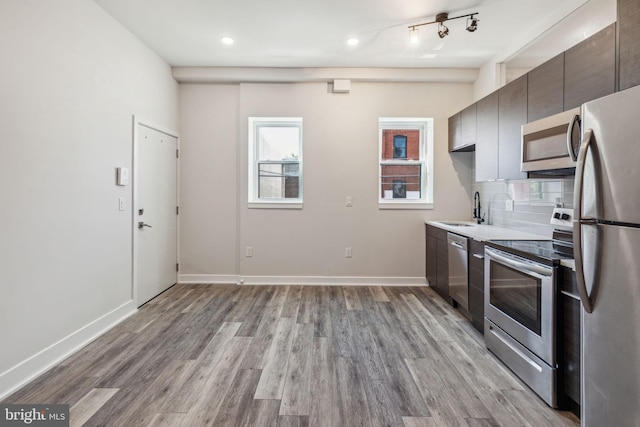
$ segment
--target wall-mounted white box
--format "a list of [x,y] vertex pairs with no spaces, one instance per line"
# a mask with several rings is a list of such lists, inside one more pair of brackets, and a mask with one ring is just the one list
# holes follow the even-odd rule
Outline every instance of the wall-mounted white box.
[[350,90],[350,80],[348,79],[335,79],[333,82],[333,92],[336,93],[348,93]]

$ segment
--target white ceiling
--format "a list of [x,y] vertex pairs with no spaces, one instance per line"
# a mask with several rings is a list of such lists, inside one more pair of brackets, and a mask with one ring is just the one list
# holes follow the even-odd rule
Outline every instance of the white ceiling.
[[[399,67],[436,68],[451,67],[478,68],[490,60],[504,61],[567,16],[572,14],[589,0],[278,0],[93,0],[173,66],[258,67]],[[437,37],[437,25],[420,26],[420,42],[414,46],[409,43],[408,26],[434,20],[436,13],[448,12],[450,17],[476,12],[480,20],[478,30],[472,33],[466,31],[466,19],[448,20],[449,34],[444,40]],[[221,35],[231,35],[236,41],[232,46],[221,45]],[[360,44],[355,47],[346,46],[346,40],[351,37],[360,38]]]

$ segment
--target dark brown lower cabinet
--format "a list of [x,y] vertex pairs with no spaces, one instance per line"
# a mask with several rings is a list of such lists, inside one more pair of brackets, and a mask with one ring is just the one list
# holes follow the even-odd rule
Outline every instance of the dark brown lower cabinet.
[[581,331],[581,305],[578,294],[575,278],[575,272],[568,268],[562,267],[560,284],[559,325],[559,393],[561,405],[565,408],[580,416],[580,365],[581,343],[580,335]]
[[431,235],[427,229],[426,240],[426,277],[430,287],[436,290],[437,284],[437,275],[436,277],[437,269],[437,237],[432,234]]
[[451,304],[452,302],[449,294],[448,271],[448,254],[447,231],[427,224],[426,227],[426,276],[430,287],[436,291],[439,295]]
[[484,324],[484,243],[474,240],[470,240],[469,253],[469,311],[471,315],[471,321],[474,327],[483,333]]

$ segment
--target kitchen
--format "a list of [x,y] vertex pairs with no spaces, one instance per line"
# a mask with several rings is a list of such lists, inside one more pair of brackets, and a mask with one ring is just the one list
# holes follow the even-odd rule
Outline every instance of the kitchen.
[[[63,249],[59,255],[45,244],[33,248],[16,243],[24,258],[48,259],[45,254],[54,254],[52,262],[32,273],[27,281],[20,275],[31,270],[26,263],[3,278],[3,283],[34,283],[11,291],[21,293],[13,305],[26,305],[26,295],[44,293],[51,302],[66,307],[65,301],[78,299],[88,306],[72,320],[40,307],[51,320],[51,329],[33,333],[49,345],[81,326],[112,310],[129,296],[130,286],[111,288],[109,282],[130,284],[130,231],[127,227],[130,217],[101,214],[112,205],[102,200],[128,196],[130,188],[114,189],[90,170],[94,168],[108,175],[113,165],[131,165],[129,126],[123,130],[122,121],[130,122],[131,110],[142,110],[155,121],[182,132],[184,169],[181,176],[182,234],[184,245],[181,249],[184,279],[230,280],[241,274],[248,283],[255,276],[280,278],[306,276],[413,278],[424,277],[424,219],[469,219],[472,212],[472,195],[477,189],[483,197],[506,198],[515,182],[473,184],[473,154],[450,154],[441,148],[435,151],[436,184],[435,193],[436,210],[432,212],[377,212],[377,200],[371,201],[369,183],[354,177],[365,176],[376,182],[375,172],[360,169],[353,163],[377,162],[376,153],[366,152],[365,145],[377,140],[375,119],[391,115],[424,116],[436,117],[435,140],[446,141],[448,116],[474,102],[469,84],[381,85],[353,82],[351,97],[327,93],[325,84],[289,86],[275,85],[247,85],[240,91],[230,85],[183,84],[180,89],[179,107],[162,107],[161,103],[177,99],[178,87],[153,71],[149,72],[166,91],[157,91],[161,102],[127,101],[122,114],[102,110],[99,102],[94,106],[118,131],[101,134],[92,128],[94,117],[85,117],[79,130],[89,130],[93,145],[75,144],[76,156],[91,158],[91,149],[105,159],[83,167],[51,151],[39,155],[57,160],[50,163],[37,156],[16,158],[26,164],[30,157],[44,168],[40,179],[47,178],[58,187],[49,188],[52,195],[69,188],[70,205],[54,219],[42,223],[37,214],[51,205],[31,201],[21,206],[24,216],[17,231],[37,227],[34,233],[52,234]],[[306,119],[305,129],[314,135],[305,154],[311,163],[313,155],[321,160],[307,165],[306,173],[322,173],[323,165],[337,164],[342,173],[332,172],[324,182],[307,180],[304,187],[309,199],[302,212],[259,212],[243,209],[236,215],[236,204],[246,202],[243,180],[228,180],[236,174],[236,161],[246,168],[243,150],[234,143],[237,134],[246,134],[244,122],[236,127],[224,125],[235,122],[237,109],[245,116],[265,114],[319,116],[340,126],[342,133],[323,128],[323,120]],[[106,277],[97,299],[75,281],[71,290],[62,286],[60,299],[39,283],[51,281],[44,271],[54,272],[62,285],[68,277],[57,264],[65,266],[77,277],[92,278],[97,270]],[[3,371],[39,352],[43,347],[34,341],[8,352]],[[124,92],[156,91],[157,87],[143,88],[129,86],[112,88],[100,93],[110,102],[117,103]],[[112,66],[91,78],[80,79],[89,88],[95,79],[106,84],[120,74]],[[286,243],[275,243],[276,251],[268,251],[268,242],[278,242],[286,234],[315,242],[316,250],[303,249],[289,236]],[[8,164],[5,170],[23,178],[25,194],[40,194],[38,185]],[[495,214],[503,213],[506,221],[519,221],[489,198],[482,201],[483,207]],[[67,240],[69,231],[77,227],[100,243],[85,247],[77,236]],[[318,151],[320,141],[346,141],[329,156]],[[114,54],[106,41],[88,39],[85,43],[71,42],[82,51],[92,49],[91,42],[100,44],[108,54]],[[27,331],[37,331],[40,322],[11,314],[9,323],[28,323]],[[65,99],[64,87],[42,86],[49,99]],[[198,159],[207,158],[232,158],[213,167]],[[31,85],[39,81],[37,64],[43,64],[42,58],[35,58]],[[562,180],[560,188],[548,192],[572,199]],[[354,196],[352,210],[337,210],[344,205],[344,196]],[[344,117],[334,111],[357,110],[363,117]],[[88,175],[100,191],[73,178]],[[218,141],[216,149],[205,143],[204,133]],[[104,232],[92,227],[91,218],[100,218]],[[353,247],[353,259],[345,259],[344,247]],[[80,68],[59,70],[63,79]],[[159,61],[150,54],[141,53],[150,64]],[[38,113],[37,102],[33,99],[28,112]],[[246,246],[253,247],[253,257],[245,257]],[[33,128],[33,141],[45,137]],[[532,204],[515,202],[514,211]],[[15,190],[8,188],[6,193],[23,200]],[[64,14],[50,11],[53,16],[65,22]],[[97,207],[74,201],[80,196]],[[2,338],[17,340],[14,330]],[[378,255],[384,252],[404,254],[396,257]],[[289,269],[283,273],[282,264],[289,259]],[[67,129],[67,141],[77,141]],[[355,102],[356,90],[365,101]],[[308,230],[308,222],[314,222],[316,230]],[[406,101],[414,97],[420,99],[412,105]],[[428,99],[440,100],[436,108]],[[535,218],[535,207],[526,213]],[[110,254],[108,260],[94,254]],[[53,51],[46,59],[54,63]],[[496,216],[486,216],[495,225]],[[16,81],[12,74],[4,81]],[[3,313],[15,312],[9,306]],[[13,182],[9,174],[4,183]],[[224,251],[221,246],[238,249]]]

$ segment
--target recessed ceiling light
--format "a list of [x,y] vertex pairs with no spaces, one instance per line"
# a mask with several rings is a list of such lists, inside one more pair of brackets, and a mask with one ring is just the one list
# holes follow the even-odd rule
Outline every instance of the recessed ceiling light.
[[350,46],[355,46],[359,44],[359,39],[355,38],[350,38],[347,40],[347,44]]
[[234,39],[232,37],[228,36],[224,35],[226,36],[221,36],[220,39],[221,43],[225,44],[226,45],[231,45],[234,43]]

